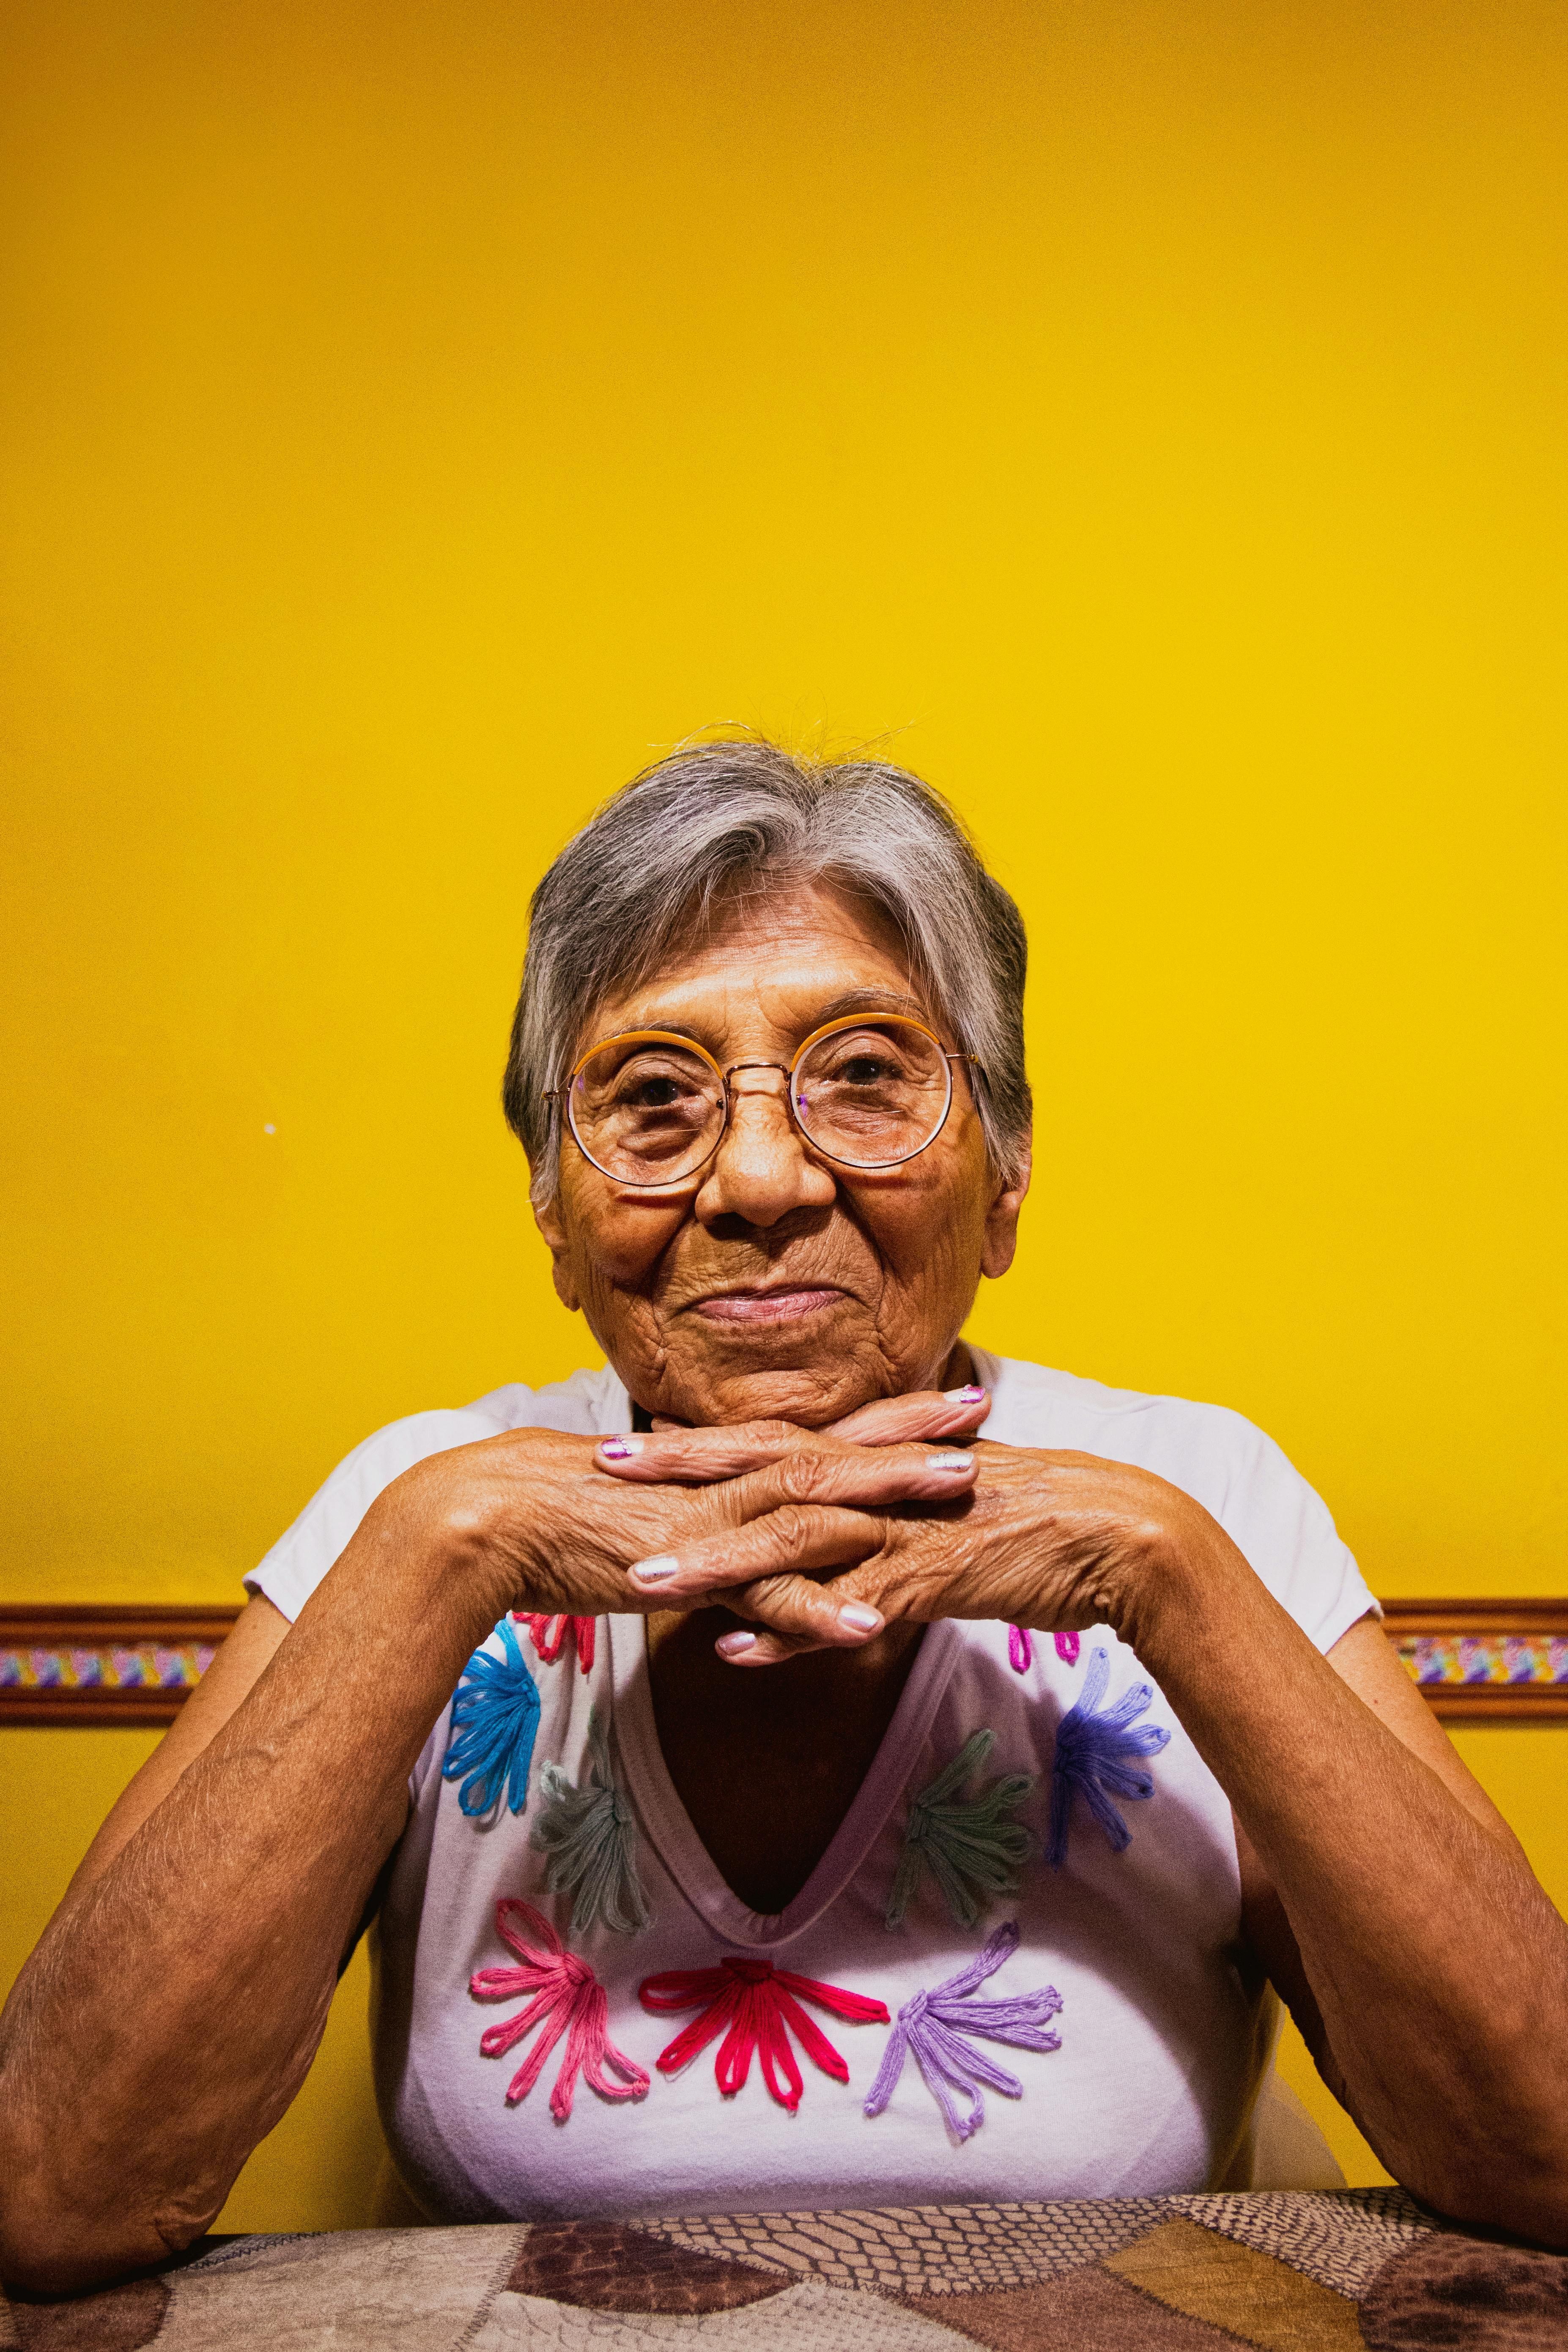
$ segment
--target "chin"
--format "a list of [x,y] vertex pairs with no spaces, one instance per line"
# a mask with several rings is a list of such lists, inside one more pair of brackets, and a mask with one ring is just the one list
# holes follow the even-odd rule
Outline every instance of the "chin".
[[669,1380],[673,1367],[666,1367],[666,1388],[678,1387],[685,1402],[677,1409],[680,1418],[695,1423],[724,1425],[765,1419],[780,1419],[810,1428],[822,1427],[849,1413],[881,1392],[879,1387],[858,1376],[851,1363],[842,1360],[819,1366],[717,1368],[692,1380]]

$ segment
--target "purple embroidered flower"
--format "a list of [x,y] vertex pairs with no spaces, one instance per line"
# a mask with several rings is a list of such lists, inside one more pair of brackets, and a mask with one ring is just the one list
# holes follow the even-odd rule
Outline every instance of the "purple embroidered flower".
[[1131,1831],[1112,1798],[1142,1801],[1153,1794],[1153,1776],[1137,1760],[1159,1752],[1169,1742],[1169,1730],[1152,1725],[1131,1727],[1152,1701],[1152,1687],[1145,1683],[1132,1685],[1103,1713],[1098,1711],[1110,1676],[1108,1651],[1098,1647],[1092,1654],[1079,1700],[1060,1721],[1057,1735],[1046,1859],[1055,1868],[1065,1863],[1074,1797],[1080,1795],[1114,1851],[1121,1852],[1131,1843]]
[[[999,1926],[970,1966],[934,1989],[920,1991],[900,2008],[878,2075],[863,2107],[870,2118],[886,2111],[910,2052],[957,2139],[966,2141],[984,2122],[983,2084],[1010,2097],[1021,2097],[1024,2086],[1018,2078],[964,2038],[969,2034],[1044,2053],[1060,2048],[1060,2036],[1048,2030],[1048,2021],[1062,2010],[1061,1998],[1050,1985],[1005,2000],[975,2000],[970,1996],[1015,1952],[1020,1938],[1016,1921]],[[967,2113],[961,2114],[951,2091],[969,2101]]]

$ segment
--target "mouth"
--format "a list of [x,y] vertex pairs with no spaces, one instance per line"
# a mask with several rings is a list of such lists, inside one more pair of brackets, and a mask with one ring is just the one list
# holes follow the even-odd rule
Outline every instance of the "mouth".
[[717,1293],[695,1302],[693,1311],[707,1319],[754,1328],[793,1322],[831,1307],[844,1294],[837,1288],[783,1286],[765,1288],[741,1288]]

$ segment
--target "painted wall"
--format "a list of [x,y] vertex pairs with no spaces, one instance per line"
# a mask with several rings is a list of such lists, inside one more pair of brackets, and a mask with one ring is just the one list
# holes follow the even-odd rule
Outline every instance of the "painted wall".
[[[9,1341],[0,1391],[5,1590],[15,1598],[221,1599],[356,1439],[391,1416],[584,1361],[584,1338],[552,1298],[495,1091],[531,881],[569,829],[651,751],[716,719],[891,744],[954,795],[1030,919],[1040,1168],[1019,1267],[976,1314],[984,1339],[1123,1383],[1224,1400],[1264,1423],[1321,1487],[1381,1591],[1533,1592],[1563,1588],[1563,97],[1568,23],[1547,1],[1099,0],[564,5],[15,1],[0,28],[0,709],[16,906],[0,943]],[[132,1736],[10,1734],[0,1754],[17,1824],[4,1864],[31,1919],[132,1758]],[[1562,1858],[1554,1736],[1470,1734],[1532,1847]]]

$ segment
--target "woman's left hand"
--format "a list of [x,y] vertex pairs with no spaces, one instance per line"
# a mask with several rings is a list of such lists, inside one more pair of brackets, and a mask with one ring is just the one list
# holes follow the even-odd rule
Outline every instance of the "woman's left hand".
[[[909,1442],[911,1417],[931,1400],[883,1400],[825,1432],[774,1422],[698,1430],[658,1430],[639,1439],[636,1453],[599,1454],[599,1466],[624,1480],[702,1483],[766,1477],[773,1505],[763,1517],[686,1547],[675,1562],[651,1561],[658,1591],[686,1607],[707,1597],[745,1617],[766,1617],[766,1630],[729,1633],[718,1646],[735,1664],[767,1664],[819,1646],[804,1629],[803,1596],[826,1586],[836,1601],[868,1602],[885,1620],[999,1619],[1045,1633],[1108,1623],[1130,1640],[1147,1601],[1170,1598],[1172,1572],[1209,1552],[1218,1573],[1240,1557],[1202,1506],[1151,1472],[1083,1454],[1049,1452],[972,1441],[979,1472],[972,1491],[950,1503],[846,1508],[830,1501],[833,1461],[848,1446]],[[792,1496],[782,1508],[775,1500],[782,1469]],[[637,1565],[629,1573],[642,1594],[651,1589]]]

